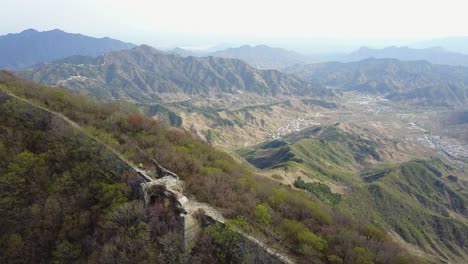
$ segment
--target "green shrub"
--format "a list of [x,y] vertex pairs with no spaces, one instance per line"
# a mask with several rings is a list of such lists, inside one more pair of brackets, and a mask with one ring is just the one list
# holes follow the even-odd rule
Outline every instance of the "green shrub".
[[366,224],[362,229],[362,234],[369,238],[377,240],[382,241],[388,240],[388,237],[386,233],[381,229],[371,224]]
[[302,246],[312,246],[314,250],[319,252],[325,250],[327,247],[327,242],[323,239],[315,234],[306,227],[303,223],[293,220],[285,219],[282,224],[282,228],[286,234],[286,236],[291,238],[295,242]]
[[339,194],[333,193],[329,187],[325,184],[317,182],[310,182],[308,183],[304,182],[300,177],[295,181],[294,185],[298,188],[303,189],[313,194],[322,201],[332,205],[336,205],[342,200],[342,196]]
[[329,255],[327,258],[330,263],[335,264],[341,264],[343,263],[343,259],[340,257],[336,255]]
[[259,223],[262,225],[266,225],[270,224],[271,220],[270,209],[269,209],[267,204],[263,203],[262,204],[258,204],[255,209],[254,214],[257,221]]
[[369,253],[367,249],[362,247],[357,247],[353,248],[351,257],[352,261],[352,263],[357,264],[372,264],[374,263],[370,257]]
[[311,212],[315,219],[316,219],[323,224],[330,224],[332,223],[332,219],[331,215],[321,208],[319,204],[313,201],[309,200],[304,200],[304,203],[306,206]]
[[274,207],[276,207],[280,205],[286,201],[286,192],[282,190],[277,188],[273,188],[271,194],[268,199],[270,204]]

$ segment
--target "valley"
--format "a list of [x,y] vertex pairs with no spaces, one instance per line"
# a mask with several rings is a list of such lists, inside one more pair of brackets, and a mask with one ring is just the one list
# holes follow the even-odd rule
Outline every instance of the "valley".
[[[181,128],[197,138],[225,151],[259,177],[299,192],[309,192],[316,200],[363,223],[373,223],[392,232],[393,241],[405,241],[417,246],[414,253],[431,260],[453,261],[465,258],[463,238],[468,234],[457,231],[467,226],[466,217],[467,189],[468,185],[467,161],[466,108],[460,104],[453,107],[435,106],[391,99],[383,94],[327,85],[313,87],[309,95],[300,95],[285,84],[270,83],[268,95],[250,88],[252,83],[245,88],[231,91],[227,86],[204,93],[192,89],[193,85],[206,85],[206,79],[197,79],[195,84],[186,83],[174,92],[159,90],[150,91],[143,87],[151,85],[151,79],[144,85],[138,84],[137,78],[116,93],[112,88],[115,82],[106,83],[99,81],[99,90],[114,93],[115,99],[134,103],[139,110],[161,123]],[[85,89],[86,93],[95,93],[93,80],[73,77],[60,81],[63,76],[55,71],[64,65],[58,64],[45,66],[53,71],[41,69],[33,69],[35,78],[49,80],[49,76],[53,76],[59,85],[71,85],[73,90]],[[141,47],[124,55],[131,57],[125,61],[133,61],[132,56],[139,53],[149,62],[171,59],[152,49]],[[405,214],[409,211],[415,211],[403,223],[395,223],[396,219],[390,215],[393,210]],[[200,194],[196,198],[207,202],[205,194],[196,183],[192,182],[188,190]],[[309,89],[307,82],[296,81],[293,75],[284,75],[285,80],[298,84],[298,89]],[[444,236],[456,238],[453,243],[446,242],[438,232],[438,224],[449,231]],[[179,86],[178,80],[161,75],[162,84],[167,81]],[[427,197],[418,185],[428,181],[424,188],[433,194]],[[232,70],[240,78],[250,78],[234,67]],[[130,77],[118,74],[111,77],[123,80]],[[424,227],[416,223],[416,219],[424,219]],[[219,198],[213,205],[220,206],[223,199]],[[112,60],[118,60],[122,54],[118,52]],[[71,63],[72,72],[80,68]],[[191,151],[186,147],[182,147],[180,152]],[[30,70],[24,70],[20,74],[31,74]],[[262,85],[263,81],[256,78],[255,83]],[[130,94],[136,88],[138,97]],[[132,62],[134,69],[141,62]],[[280,87],[281,92],[275,93],[275,87]],[[201,170],[206,172],[211,175],[212,169]],[[253,72],[261,76],[267,72]],[[188,165],[174,164],[175,168]],[[409,180],[414,175],[419,175],[417,179]],[[372,208],[371,213],[365,212],[366,208]],[[424,236],[415,230],[424,230]],[[169,159],[167,165],[175,162]],[[382,199],[389,200],[382,205]],[[91,73],[96,71],[87,69]]]
[[[367,215],[363,219],[380,222],[397,231],[392,233],[397,241],[410,241],[419,245],[414,252],[423,255],[441,256],[445,260],[465,259],[462,240],[455,247],[438,240],[436,223],[429,223],[430,227],[425,232],[425,239],[417,238],[414,230],[422,227],[405,227],[394,225],[394,220],[381,219],[389,216],[388,206],[400,206],[409,210],[418,210],[413,203],[448,203],[439,199],[425,198],[423,202],[419,195],[402,187],[395,188],[379,182],[379,178],[363,185],[360,180],[366,179],[367,172],[380,169],[387,174],[385,167],[396,166],[398,171],[411,170],[415,172],[419,170],[427,171],[420,177],[438,177],[457,194],[466,203],[468,180],[468,152],[466,123],[454,122],[448,123],[446,118],[454,113],[465,113],[466,109],[462,106],[455,109],[449,109],[442,107],[414,107],[398,102],[393,102],[381,96],[354,92],[344,92],[337,97],[322,99],[308,99],[296,97],[271,98],[260,104],[258,99],[252,105],[246,100],[230,98],[228,103],[217,97],[216,104],[199,99],[191,101],[205,111],[207,106],[225,106],[210,109],[210,115],[202,114],[193,108],[187,113],[185,108],[173,107],[173,111],[182,117],[182,127],[210,142],[214,145],[246,160],[264,177],[296,188],[297,179],[301,179],[308,184],[323,184],[334,194],[341,195],[343,200],[338,206],[354,215],[363,213],[361,206],[373,207],[374,215]],[[322,129],[333,126],[352,135],[359,135],[376,146],[377,158],[364,157],[361,161],[351,161],[360,155],[355,153],[340,157],[349,148],[353,149],[358,143],[347,143],[343,146],[330,145],[330,150],[319,142],[311,144],[301,140],[302,136],[315,129]],[[467,226],[466,217],[466,204],[459,209],[447,209],[447,211],[431,208],[417,216],[410,216],[407,223],[413,223],[417,217],[430,221],[431,217],[444,217],[450,214],[456,222],[446,222],[447,228],[463,229]],[[379,204],[348,204],[362,195],[371,200],[374,193],[375,184],[381,184],[393,202],[384,206]],[[430,167],[418,168],[420,160],[432,164],[443,164],[440,170]],[[392,196],[409,198],[402,203]],[[313,192],[320,199],[328,199],[321,196],[320,192]],[[412,173],[399,177],[412,177]],[[446,195],[453,191],[440,191]],[[412,183],[415,187],[422,183]],[[446,172],[444,166],[450,167]]]
[[[372,133],[376,136],[398,141],[402,148],[398,151],[414,152],[414,156],[432,153],[431,149],[451,160],[459,162],[460,166],[467,162],[468,149],[467,145],[468,135],[460,133],[456,136],[449,126],[445,126],[441,117],[453,111],[442,108],[425,108],[417,109],[398,103],[393,103],[383,97],[368,95],[361,95],[354,92],[347,92],[330,104],[334,107],[329,108],[321,106],[319,102],[329,102],[318,100],[313,105],[304,103],[307,99],[294,98],[272,99],[262,104],[258,104],[259,100],[255,100],[250,106],[248,99],[244,100],[232,96],[224,100],[220,98],[213,100],[194,99],[189,101],[200,107],[200,111],[194,110],[189,111],[174,104],[173,111],[182,117],[182,127],[193,132],[217,146],[228,150],[255,145],[267,140],[284,138],[290,134],[310,127],[338,123],[353,124]],[[211,111],[214,116],[204,115],[202,111]],[[394,153],[394,161],[398,161],[398,153]],[[223,119],[225,123],[216,121],[216,119]],[[202,109],[209,105],[211,109]],[[217,109],[216,106],[224,107]]]
[[[71,92],[61,88],[44,86],[22,81],[7,72],[0,72],[0,112],[1,124],[0,145],[2,152],[0,185],[2,189],[0,205],[3,238],[8,242],[5,256],[6,260],[24,260],[30,262],[47,259],[66,262],[88,261],[109,263],[118,259],[130,264],[136,259],[151,259],[158,263],[216,263],[226,261],[255,263],[260,262],[275,263],[274,259],[284,263],[309,263],[346,250],[345,258],[355,258],[356,247],[381,262],[394,261],[419,262],[426,258],[414,257],[367,221],[353,223],[351,216],[341,216],[338,209],[307,194],[258,175],[248,167],[179,128],[170,127],[145,116],[134,106],[117,102],[103,102],[91,97]],[[189,253],[177,246],[184,242],[185,228],[179,225],[184,222],[184,215],[191,216],[202,225],[197,235],[186,239],[195,246]],[[32,252],[22,250],[51,238],[60,242],[45,245]],[[172,175],[178,174],[183,183],[172,176],[151,180],[159,170]],[[352,238],[353,244],[334,242],[347,232]],[[226,225],[211,223],[205,216],[226,220]],[[385,245],[387,253],[371,245]],[[145,180],[152,183],[143,187],[144,195],[140,191]],[[143,164],[144,170],[130,164]],[[160,167],[159,162],[173,172]],[[31,170],[37,177],[29,177]],[[65,212],[74,216],[67,219]],[[50,211],[55,214],[47,218]],[[80,222],[73,221],[81,216]],[[32,189],[24,188],[25,183]]]
[[[362,48],[337,62],[309,63],[311,58],[286,49],[247,45],[215,51],[161,50],[148,45],[136,45],[107,38],[91,38],[58,30],[42,32],[28,30],[0,38],[0,43],[14,55],[1,64],[14,69],[13,73],[0,70],[0,214],[0,261],[4,251],[8,263],[114,263],[306,263],[327,264],[459,263],[468,258],[468,68],[459,65],[466,60],[465,55],[434,49],[389,48],[380,51]],[[45,58],[22,56],[30,48],[45,54]],[[406,60],[416,55],[446,64]],[[39,41],[36,47],[28,47],[28,37]],[[26,46],[9,46],[11,39]],[[82,42],[83,49],[76,49],[73,41]],[[375,59],[366,54],[382,54]],[[42,38],[55,40],[44,44]],[[47,45],[63,50],[58,53]],[[388,58],[393,52],[401,55]]]

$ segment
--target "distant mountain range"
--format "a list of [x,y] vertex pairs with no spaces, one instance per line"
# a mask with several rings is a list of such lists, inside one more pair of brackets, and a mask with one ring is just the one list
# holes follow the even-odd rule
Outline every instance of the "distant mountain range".
[[463,105],[468,102],[468,68],[459,66],[435,65],[425,61],[401,61],[394,59],[368,59],[362,61],[345,63],[333,62],[303,65],[298,65],[287,69],[287,73],[292,73],[303,79],[317,81],[323,85],[336,87],[345,90],[353,90],[368,93],[380,94],[385,96],[389,99],[399,101],[413,101],[414,103],[426,105],[441,105],[445,106],[454,104]]
[[33,29],[29,29],[19,33],[0,36],[0,68],[7,68],[11,69],[27,67],[37,64],[52,61],[74,55],[97,56],[107,52],[131,48],[136,45],[120,41],[108,38],[95,38],[79,34],[72,34],[57,29],[53,30],[40,32]]
[[461,53],[468,54],[468,36],[454,36],[456,37],[452,37],[438,38],[425,41],[418,42],[411,45],[411,47],[419,48],[438,47],[443,47],[444,49],[452,51]]
[[295,65],[296,64],[305,63],[310,60],[307,56],[291,51],[285,49],[270,47],[266,45],[258,45],[256,46],[244,45],[239,47],[220,50],[212,52],[200,51],[195,51],[179,48],[175,48],[168,53],[180,55],[184,57],[189,56],[196,56],[200,57],[205,56],[212,56],[216,57],[240,59],[252,66],[259,69],[276,69],[280,70],[286,67]]
[[[18,74],[24,78],[51,85],[62,85],[75,90],[83,91],[105,98],[133,100],[141,102],[151,102],[168,94],[203,95],[208,96],[220,93],[229,93],[233,94],[246,92],[269,96],[286,95],[315,96],[329,95],[332,93],[324,86],[332,86],[341,89],[380,94],[392,100],[413,102],[424,105],[461,105],[467,103],[468,68],[442,65],[468,65],[468,55],[447,51],[441,48],[416,49],[405,47],[390,47],[382,49],[362,48],[348,55],[341,56],[337,59],[348,63],[331,63],[305,64],[310,59],[295,52],[263,45],[255,46],[244,46],[212,52],[192,51],[178,48],[167,53],[145,45],[136,47],[132,44],[106,38],[99,39],[77,34],[72,34],[57,30],[41,32],[31,29],[17,34],[10,34],[0,37],[0,68],[16,68]],[[267,69],[282,69],[284,73],[277,70],[260,70],[256,68]],[[17,68],[30,67],[26,69]]]
[[330,94],[329,90],[318,84],[303,80],[295,76],[286,74],[276,70],[259,70],[252,67],[240,60],[210,57],[184,57],[168,54],[145,45],[128,50],[111,52],[95,58],[79,56],[70,57],[56,62],[41,65],[16,72],[24,78],[47,84],[62,85],[76,90],[85,91],[100,97],[119,99],[129,99],[142,102],[148,102],[159,98],[159,95],[166,93],[181,93],[189,95],[201,95],[206,96],[217,93],[230,93],[249,92],[261,95],[269,95],[274,96],[284,94],[309,95],[323,95]]
[[184,49],[182,48],[177,47],[175,48],[166,52],[169,54],[173,54],[178,55],[183,57],[194,56],[201,56],[205,53],[201,52],[202,53],[198,52],[187,49]]
[[301,63],[307,62],[307,58],[305,56],[295,52],[279,48],[275,48],[264,45],[260,45],[254,46],[245,45],[237,48],[231,48],[214,52],[209,54],[211,56],[229,58],[234,58],[242,60],[246,62],[252,66],[261,69],[282,69],[286,67]]
[[439,47],[421,49],[417,49],[406,47],[395,47],[393,46],[381,49],[374,49],[363,47],[356,51],[347,55],[338,58],[338,61],[347,62],[364,60],[370,58],[391,58],[406,61],[424,60],[434,64],[439,64],[463,66],[468,66],[468,55],[454,52],[451,52]]
[[190,56],[210,56],[228,58],[234,58],[242,60],[254,67],[261,69],[274,69],[283,70],[288,67],[298,64],[305,64],[315,62],[337,61],[344,62],[350,62],[363,60],[371,58],[391,58],[406,61],[424,60],[434,64],[438,64],[460,66],[468,66],[468,55],[449,51],[439,47],[427,48],[420,49],[405,47],[398,47],[394,46],[381,49],[375,49],[366,47],[362,47],[357,51],[347,54],[324,54],[312,56],[307,56],[291,51],[279,48],[275,48],[264,45],[253,46],[246,45],[236,48],[230,48],[213,52],[186,50],[188,49],[176,48],[168,52],[185,57]]

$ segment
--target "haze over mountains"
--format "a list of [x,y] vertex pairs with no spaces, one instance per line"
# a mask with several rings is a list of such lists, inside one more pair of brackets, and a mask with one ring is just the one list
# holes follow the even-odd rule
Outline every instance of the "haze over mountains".
[[[15,72],[0,71],[0,146],[0,194],[0,211],[8,216],[0,219],[0,252],[8,252],[8,260],[25,259],[29,262],[61,262],[130,263],[154,259],[156,252],[161,263],[271,263],[242,258],[250,255],[234,241],[224,239],[234,237],[230,225],[260,240],[265,240],[297,263],[383,263],[461,263],[468,257],[468,154],[467,143],[468,70],[467,55],[436,48],[419,49],[400,47],[377,49],[363,48],[350,54],[336,56],[333,61],[310,63],[315,59],[289,50],[261,45],[206,51],[178,49],[164,51],[145,45],[138,46],[110,39],[98,39],[56,30],[44,32],[29,30],[0,37],[0,43],[9,43],[1,52],[13,54],[2,58]],[[195,240],[193,252],[169,252],[182,238],[165,236],[187,211],[167,206],[172,186],[160,184],[159,177],[169,177],[160,165],[178,174],[166,182],[185,181],[179,193],[191,201],[212,206],[227,219],[220,231],[209,221],[199,218],[201,236],[182,236]],[[131,177],[113,170],[117,165],[109,161],[109,155],[127,164],[134,174],[142,176],[156,189],[142,196],[141,184]],[[141,198],[135,215],[127,201]],[[52,219],[40,220],[51,211],[62,212]],[[108,150],[112,153],[98,153],[95,149]],[[54,226],[60,227],[60,232],[52,232]],[[83,194],[75,193],[82,186]],[[38,247],[36,241],[48,246]]]
[[254,67],[262,69],[282,69],[288,66],[293,66],[291,65],[307,62],[308,58],[305,56],[295,52],[279,48],[273,48],[265,45],[261,45],[253,46],[245,45],[238,48],[231,48],[224,50],[217,51],[209,54],[210,56],[232,58],[240,59],[246,62]]
[[308,56],[300,54],[296,52],[280,48],[271,47],[266,45],[257,45],[253,46],[249,45],[243,45],[243,46],[224,49],[214,51],[202,50],[191,50],[179,48],[175,48],[169,51],[169,53],[179,55],[184,57],[191,56],[196,56],[200,57],[209,56],[239,59],[258,69],[275,69],[280,70],[286,67],[301,63],[304,63],[310,60]]
[[437,38],[434,39],[422,41],[415,43],[411,44],[411,47],[418,48],[419,48],[442,47],[447,50],[460,53],[468,54],[468,37],[466,36],[457,36],[453,37]]
[[[127,99],[145,102],[160,98],[162,94],[184,94],[188,96],[205,94],[226,93],[236,94],[242,91],[263,95],[302,95],[315,96],[332,95],[324,86],[342,87],[342,89],[381,94],[394,101],[405,101],[423,105],[461,105],[466,104],[468,80],[466,68],[445,65],[468,65],[468,55],[447,51],[441,48],[416,49],[405,47],[391,47],[380,49],[362,48],[355,52],[334,58],[348,63],[335,63],[307,64],[311,58],[292,51],[260,45],[254,46],[245,45],[240,47],[210,52],[175,49],[167,53],[145,45],[131,49],[135,45],[107,38],[99,39],[77,34],[72,34],[57,30],[41,32],[32,29],[16,34],[10,34],[0,37],[0,67],[9,67],[14,68],[38,65],[18,72],[24,78],[47,84],[67,86],[72,89],[87,92],[104,98]],[[274,70],[257,70],[260,69],[281,69],[287,74]]]
[[[415,49],[404,47],[391,47],[383,49],[362,48],[356,52],[337,58],[341,61],[353,61],[349,63],[336,63],[306,64],[310,58],[294,52],[264,45],[252,46],[245,45],[240,47],[206,53],[177,49],[170,51],[178,55],[169,54],[146,45],[130,49],[134,45],[106,38],[98,39],[76,34],[71,34],[58,30],[39,32],[32,30],[26,30],[19,34],[10,34],[0,38],[0,44],[9,45],[10,49],[9,55],[3,57],[3,64],[12,67],[21,67],[39,63],[36,67],[18,71],[22,77],[45,84],[62,85],[75,90],[84,91],[104,98],[129,99],[148,103],[166,93],[192,95],[223,93],[235,94],[243,91],[263,95],[303,95],[322,96],[331,94],[323,86],[343,87],[344,89],[381,94],[392,100],[413,102],[422,105],[463,105],[467,99],[467,69],[462,67],[444,66],[449,64],[462,65],[468,63],[468,55],[445,51],[441,48]],[[294,75],[287,74],[274,70],[259,70],[256,68],[267,69],[281,69]],[[43,52],[33,52],[38,46]],[[369,59],[367,58],[395,58],[399,59]],[[32,51],[34,57],[26,56]],[[84,55],[67,57],[71,54]],[[0,52],[6,53],[9,49],[4,49]],[[439,65],[434,65],[421,60],[428,61]],[[13,46],[7,43],[20,43]],[[24,51],[18,53],[22,46]],[[38,44],[44,42],[49,45]]]
[[41,65],[18,72],[22,77],[46,84],[61,85],[77,90],[85,90],[97,96],[118,99],[130,99],[138,101],[150,101],[165,93],[181,93],[189,95],[205,95],[222,92],[235,94],[242,91],[265,95],[274,96],[283,94],[312,95],[320,96],[330,94],[325,88],[318,84],[300,79],[295,76],[286,74],[276,70],[259,70],[252,67],[240,60],[210,57],[183,57],[176,55],[170,55],[145,45],[143,45],[132,49],[109,53],[95,58],[85,57],[72,57],[51,63]]
[[451,52],[439,47],[420,49],[405,47],[397,47],[393,46],[381,49],[375,49],[363,47],[356,51],[342,57],[338,57],[338,61],[357,61],[372,58],[392,58],[404,61],[424,60],[436,64],[453,65],[468,66],[468,55],[466,55],[461,53]]
[[[263,45],[250,46],[246,45],[213,51],[214,50],[191,50],[179,48],[174,49],[168,52],[185,57],[190,56],[196,56],[200,57],[209,56],[240,59],[256,68],[263,69],[283,69],[294,65],[317,61],[340,61],[344,62],[355,61],[371,58],[392,58],[406,61],[423,60],[436,64],[455,65],[468,65],[468,55],[459,52],[466,51],[461,48],[468,40],[462,37],[454,38],[439,39],[413,44],[409,47],[401,46],[392,46],[381,49],[363,47],[352,53],[341,55],[306,55],[280,48]],[[52,61],[75,55],[92,56],[98,56],[107,52],[128,49],[136,45],[109,38],[96,38],[78,34],[68,33],[58,29],[40,32],[32,28],[18,33],[0,36],[0,68],[21,68]]]
[[426,105],[462,105],[466,104],[468,96],[468,68],[464,67],[437,65],[432,64],[425,61],[401,61],[394,59],[368,59],[363,61],[346,63],[334,62],[303,65],[298,65],[290,68],[286,71],[308,80],[314,80],[324,85],[336,87],[346,90],[353,90],[361,92],[383,95],[392,100],[413,102]]
[[120,41],[108,38],[95,38],[79,34],[73,34],[62,31],[58,29],[40,32],[33,29],[28,29],[19,33],[0,36],[0,68],[21,68],[30,66],[41,63],[48,62],[74,55],[97,56],[110,51],[127,49],[136,45]]
[[[259,45],[255,46],[243,45],[243,46],[210,52],[206,52],[202,50],[192,50],[176,48],[169,52],[183,56],[210,56],[241,59],[254,67],[262,69],[276,69],[283,70],[284,68],[299,64],[305,64],[315,62],[335,61],[346,62],[358,61],[373,58],[391,58],[406,61],[424,60],[436,64],[460,66],[468,66],[468,55],[463,53],[451,51],[440,46],[434,46],[427,48],[415,48],[404,46],[391,46],[383,48],[376,48],[362,47],[355,51],[350,53],[328,54],[321,54],[307,55],[284,49],[272,47],[265,45]],[[463,38],[460,42],[464,42]]]

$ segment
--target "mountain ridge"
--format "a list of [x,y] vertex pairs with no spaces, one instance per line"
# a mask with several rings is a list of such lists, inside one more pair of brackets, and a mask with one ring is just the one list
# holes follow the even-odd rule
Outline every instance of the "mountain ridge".
[[[275,173],[270,176],[281,181],[294,177],[294,186],[314,194],[325,203],[332,204],[353,215],[357,218],[384,225],[404,240],[419,247],[429,254],[440,256],[440,261],[450,263],[466,258],[466,243],[468,222],[466,221],[468,196],[465,188],[450,181],[450,176],[456,169],[444,160],[436,157],[416,159],[409,154],[406,161],[394,164],[385,158],[385,152],[399,151],[387,143],[382,144],[344,124],[337,124],[330,126],[309,128],[291,135],[281,140],[270,140],[254,146],[238,150],[238,153],[254,166],[267,174]],[[336,185],[347,185],[346,191],[337,192]]]
[[467,46],[468,42],[468,36],[452,36],[454,37],[449,37],[437,38],[424,41],[420,41],[412,44],[411,47],[422,48],[437,46],[443,47],[445,49],[455,52],[463,53],[464,54],[468,54],[468,50]]
[[229,58],[234,58],[242,60],[246,62],[252,66],[261,69],[280,69],[297,64],[306,62],[308,59],[307,57],[296,52],[280,48],[276,48],[261,44],[253,46],[249,45],[245,45],[235,48],[230,48],[213,52],[207,55],[211,56]]
[[330,95],[331,93],[321,85],[303,80],[295,76],[286,74],[276,70],[258,70],[240,60],[211,57],[183,57],[162,52],[147,45],[143,45],[127,50],[110,52],[96,58],[72,57],[58,61],[41,65],[17,72],[24,78],[51,85],[63,85],[75,90],[87,91],[98,96],[119,99],[129,99],[139,101],[157,100],[161,94],[174,93],[180,93],[188,95],[198,95],[214,93],[230,93],[249,92],[269,96],[275,96],[284,94],[315,95]]
[[74,55],[78,55],[97,56],[109,51],[126,49],[136,46],[133,44],[124,42],[106,37],[102,38],[96,38],[80,34],[68,33],[59,29],[55,29],[47,31],[38,31],[34,29],[27,29],[19,33],[11,33],[0,37],[0,68],[8,68],[12,69],[28,67],[36,64],[48,62]]
[[336,87],[343,90],[351,90],[374,94],[379,94],[385,96],[390,100],[410,102],[423,105],[448,106],[452,104],[458,105],[462,105],[467,101],[468,95],[468,68],[460,66],[437,65],[424,61],[402,61],[395,59],[379,59],[372,58],[356,62],[332,62],[303,65],[298,65],[287,69],[286,72],[296,75],[301,78],[315,80],[324,85]]
[[434,46],[434,47],[418,49],[404,46],[392,46],[381,49],[376,49],[363,46],[356,51],[342,57],[338,60],[345,62],[349,62],[358,61],[370,58],[383,59],[388,58],[397,59],[403,61],[411,61],[424,60],[433,64],[437,64],[457,66],[468,66],[468,55],[460,53],[449,51],[439,46]]

